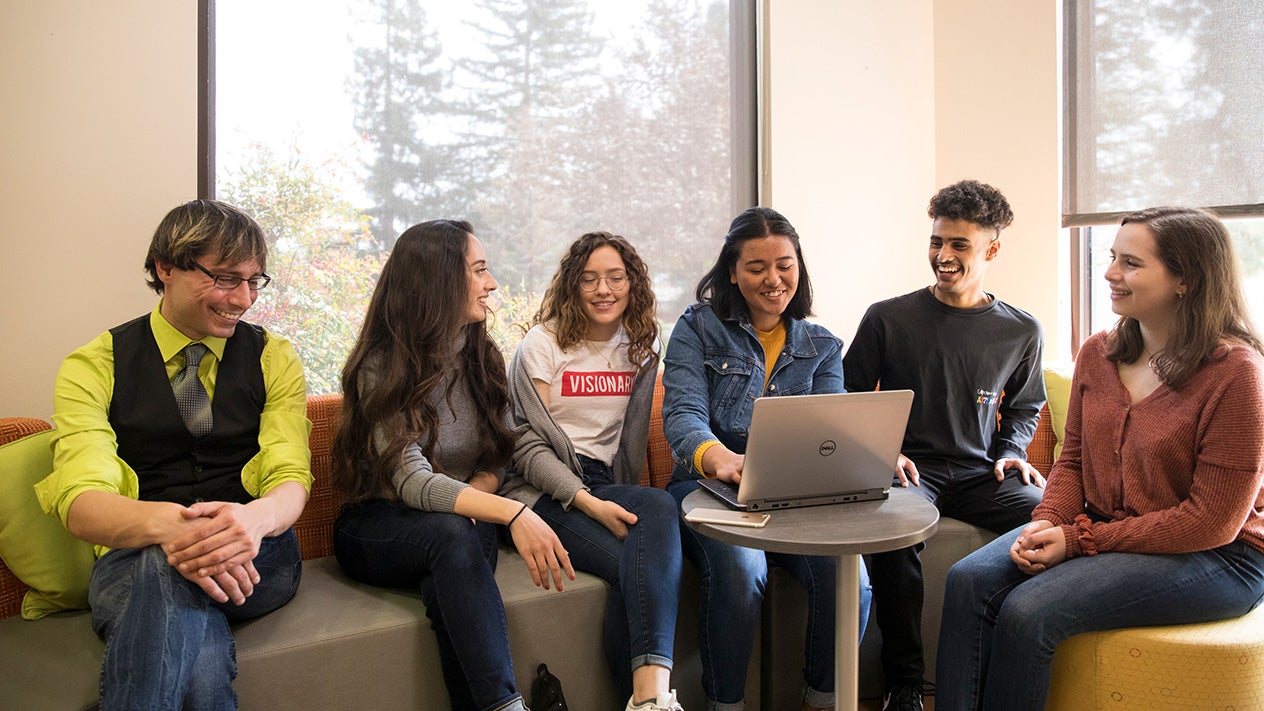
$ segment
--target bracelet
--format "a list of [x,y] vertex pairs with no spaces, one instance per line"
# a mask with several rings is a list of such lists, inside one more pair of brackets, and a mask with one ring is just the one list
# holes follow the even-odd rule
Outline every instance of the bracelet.
[[509,528],[527,508],[527,505],[524,503],[518,512],[507,522],[506,527]]

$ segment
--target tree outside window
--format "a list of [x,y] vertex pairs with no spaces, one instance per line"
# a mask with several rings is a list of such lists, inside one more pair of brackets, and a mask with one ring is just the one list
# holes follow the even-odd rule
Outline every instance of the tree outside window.
[[734,174],[731,3],[703,0],[476,0],[464,4],[431,0],[352,0],[342,3],[311,3],[294,0],[215,0],[216,196],[251,211],[268,230],[275,283],[255,305],[255,320],[294,341],[306,365],[312,392],[337,392],[341,366],[356,336],[377,274],[398,234],[413,223],[436,218],[469,219],[486,247],[501,288],[495,296],[494,336],[510,354],[567,244],[586,231],[605,230],[627,236],[650,265],[663,321],[670,324],[692,299],[693,286],[709,264],[733,214],[748,205],[734,205],[733,184],[752,177]]
[[1264,4],[1252,0],[1065,0],[1068,70],[1066,163],[1068,175],[1063,224],[1087,229],[1087,294],[1090,321],[1083,335],[1112,326],[1115,320],[1102,276],[1121,215],[1158,204],[1209,207],[1224,216],[1243,269],[1247,294],[1257,325],[1264,317],[1264,122],[1264,41]]

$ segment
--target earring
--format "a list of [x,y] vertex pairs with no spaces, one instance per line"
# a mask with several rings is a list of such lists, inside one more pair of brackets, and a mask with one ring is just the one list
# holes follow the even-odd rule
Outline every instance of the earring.
[[1185,292],[1186,291],[1182,290],[1177,292],[1178,301],[1179,300],[1183,299]]

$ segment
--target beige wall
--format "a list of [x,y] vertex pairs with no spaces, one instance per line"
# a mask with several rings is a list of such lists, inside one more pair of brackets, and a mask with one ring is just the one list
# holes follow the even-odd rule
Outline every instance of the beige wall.
[[0,415],[51,415],[51,387],[60,361],[69,352],[111,326],[152,308],[155,297],[144,285],[141,268],[151,233],[167,209],[196,195],[196,1],[118,0],[100,3],[75,0],[0,3],[0,93],[5,107],[0,113],[0,279],[7,297],[0,313]]
[[769,20],[771,190],[762,200],[782,213],[796,226],[814,285],[816,319],[848,343],[868,304],[930,283],[924,245],[927,228],[924,205],[935,189],[933,21],[931,0],[869,1],[773,0]]
[[[1019,216],[988,279],[991,291],[1040,317],[1051,345],[1066,340],[1059,319],[1059,287],[1067,282],[1058,243],[1058,105],[1056,0],[897,0],[770,0],[770,191],[765,201],[788,215],[801,233],[816,287],[819,319],[848,341],[867,304],[927,284],[925,203],[939,186],[969,175],[994,183],[1008,194]],[[0,274],[9,297],[0,320],[0,414],[50,415],[50,389],[61,357],[104,329],[149,309],[155,300],[142,284],[140,265],[150,234],[165,211],[196,193],[196,1],[131,0],[90,3],[77,0],[0,3],[0,61],[6,69],[0,88],[6,108],[0,114]]]
[[969,176],[995,185],[1007,195],[1018,217],[1004,236],[1001,254],[989,271],[986,288],[1008,302],[1032,312],[1044,324],[1050,360],[1069,350],[1069,330],[1060,320],[1069,280],[1060,241],[1058,20],[1056,0],[904,0],[882,3],[865,0],[776,0],[769,3],[771,188],[764,201],[785,213],[799,231],[816,290],[818,320],[848,342],[868,304],[929,284],[927,202],[938,188]]
[[945,185],[969,177],[993,184],[1005,193],[1015,213],[1015,223],[1003,234],[1001,254],[989,269],[986,288],[1005,301],[1033,313],[1045,327],[1047,362],[1070,358],[1069,303],[1069,255],[1060,223],[1060,139],[1059,3],[1054,0],[940,0],[935,3],[935,183]]

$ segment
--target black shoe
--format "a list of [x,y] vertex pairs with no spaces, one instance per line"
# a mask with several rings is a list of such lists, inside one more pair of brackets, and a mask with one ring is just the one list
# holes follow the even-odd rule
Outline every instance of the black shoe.
[[934,685],[924,680],[918,681],[896,686],[888,689],[883,698],[883,711],[923,711],[923,706],[922,696],[934,694]]

